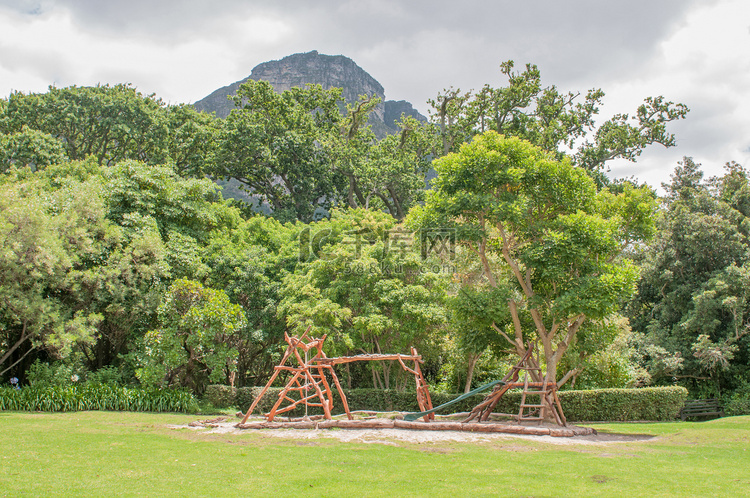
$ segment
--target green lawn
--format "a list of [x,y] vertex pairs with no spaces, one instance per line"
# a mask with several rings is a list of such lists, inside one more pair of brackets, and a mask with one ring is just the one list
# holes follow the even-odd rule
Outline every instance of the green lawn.
[[249,431],[240,435],[210,435],[185,429],[173,430],[165,426],[193,421],[196,416],[101,412],[43,414],[0,412],[0,496],[352,496],[750,496],[750,417],[737,417],[697,423],[605,424],[596,426],[599,431],[658,435],[655,440],[603,445],[557,445],[511,438],[489,443],[372,444],[339,442],[331,439],[305,440],[284,440]]

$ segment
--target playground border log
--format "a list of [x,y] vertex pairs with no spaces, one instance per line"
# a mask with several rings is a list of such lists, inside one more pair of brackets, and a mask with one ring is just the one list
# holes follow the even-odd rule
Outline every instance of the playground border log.
[[541,436],[564,437],[583,436],[597,434],[594,428],[574,426],[559,427],[529,426],[487,422],[471,423],[445,421],[435,422],[408,421],[399,419],[343,420],[335,420],[279,422],[260,421],[256,422],[238,423],[234,427],[241,429],[337,429],[396,429],[430,431],[454,431],[484,433],[502,433]]

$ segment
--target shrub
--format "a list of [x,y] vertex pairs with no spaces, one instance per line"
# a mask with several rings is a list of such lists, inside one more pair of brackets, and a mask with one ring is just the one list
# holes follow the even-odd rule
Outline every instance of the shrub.
[[[249,408],[256,396],[260,393],[261,387],[242,387],[237,389],[234,405],[244,412]],[[255,412],[260,413],[263,409],[256,409]],[[268,392],[263,398],[270,396]]]
[[59,386],[67,386],[76,382],[72,379],[80,379],[78,372],[70,365],[66,365],[61,363],[49,364],[38,360],[34,362],[26,373],[27,379],[30,385],[34,387]]
[[0,388],[0,410],[31,411],[44,411],[48,412],[96,410],[157,412],[196,412],[197,403],[190,392],[175,389],[153,390],[136,389],[91,383],[80,385],[70,386],[55,386],[29,387],[19,390],[8,388]]
[[93,372],[88,373],[86,380],[91,383],[106,384],[115,386],[124,384],[123,377],[121,369],[116,368],[112,366],[107,366]]
[[728,399],[723,403],[725,415],[729,416],[750,415],[750,383],[746,383],[736,390],[729,399]]
[[225,385],[208,385],[204,394],[204,399],[210,403],[215,408],[221,409],[230,407],[235,405],[237,394],[237,389],[233,387]]
[[733,397],[725,404],[724,411],[725,415],[730,416],[750,415],[750,398],[744,399],[737,399]]
[[569,421],[663,421],[674,420],[678,415],[688,395],[687,389],[677,386],[630,389],[606,389],[575,391],[563,391],[558,393],[565,414]]
[[[562,391],[558,393],[566,418],[570,421],[602,421],[675,420],[688,395],[687,390],[681,387],[658,387],[656,388],[624,389],[604,389],[580,391]],[[419,411],[415,393],[390,390],[360,389],[344,390],[350,410],[396,411],[413,412]],[[503,396],[494,411],[499,413],[518,414],[522,392],[510,391]],[[236,400],[238,408],[245,412],[262,389],[258,387],[238,388]],[[449,407],[443,414],[468,412],[484,399],[485,394],[476,394]],[[269,388],[254,413],[268,413],[276,402],[282,388]],[[438,406],[454,399],[461,395],[436,393],[431,395],[433,406]],[[334,413],[344,413],[338,393],[334,390]],[[288,415],[295,416],[305,415],[304,406],[299,406]],[[308,407],[308,415],[322,414],[322,407]]]

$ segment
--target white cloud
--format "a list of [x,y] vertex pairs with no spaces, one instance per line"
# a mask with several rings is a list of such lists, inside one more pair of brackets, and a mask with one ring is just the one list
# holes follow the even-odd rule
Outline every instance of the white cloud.
[[248,47],[272,46],[289,34],[291,28],[281,20],[260,17],[226,21],[222,37],[204,36],[187,37],[160,44],[133,33],[84,28],[68,9],[60,8],[49,8],[40,14],[27,15],[5,10],[0,7],[0,95],[7,95],[12,90],[31,92],[45,91],[48,85],[62,86],[130,82],[148,93],[154,92],[166,100],[174,102],[193,102],[247,70],[238,67],[236,52]]
[[750,145],[750,101],[745,97],[750,77],[750,7],[742,0],[689,1],[683,0],[604,2],[598,0],[542,1],[534,2],[467,0],[460,6],[444,0],[295,1],[281,2],[233,0],[131,0],[127,2],[103,2],[99,0],[0,0],[0,97],[12,91],[44,91],[50,83],[58,86],[129,82],[170,102],[194,102],[220,87],[248,76],[255,64],[314,49],[323,53],[348,55],[382,84],[389,99],[407,99],[426,114],[426,101],[448,86],[475,89],[487,83],[497,86],[504,84],[498,63],[513,58],[519,67],[528,62],[538,64],[545,84],[554,84],[564,91],[602,87],[607,93],[602,119],[615,112],[633,112],[645,96],[658,95],[687,104],[692,110],[687,119],[672,127],[680,145],[665,152],[657,146],[647,150],[637,164],[613,164],[613,175],[635,174],[654,185],[666,180],[680,157],[690,154],[709,168],[717,168],[730,159],[750,164],[748,149]]
[[609,93],[622,102],[633,102],[636,96],[663,94],[669,99],[685,103],[691,110],[686,120],[677,123],[671,128],[678,138],[678,146],[668,151],[650,150],[641,158],[635,170],[632,164],[619,163],[613,167],[613,174],[617,176],[629,171],[636,171],[637,176],[655,186],[669,181],[669,173],[683,156],[690,156],[702,164],[707,176],[721,174],[725,163],[733,159],[750,167],[750,118],[750,101],[747,97],[747,90],[750,86],[750,5],[742,1],[726,1],[721,3],[698,7],[688,15],[683,26],[660,44],[658,53],[637,77],[619,83]]

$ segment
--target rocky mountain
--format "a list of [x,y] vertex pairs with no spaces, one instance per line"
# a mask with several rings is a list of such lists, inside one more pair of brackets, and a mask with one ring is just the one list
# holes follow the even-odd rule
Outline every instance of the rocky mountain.
[[404,113],[420,120],[427,121],[408,101],[390,101],[385,99],[385,92],[381,84],[349,58],[342,55],[335,56],[320,54],[316,51],[291,55],[279,60],[262,63],[255,67],[247,78],[219,89],[194,104],[195,109],[206,112],[215,112],[217,117],[225,118],[235,106],[226,96],[235,94],[239,86],[247,80],[264,80],[270,82],[278,93],[293,87],[303,87],[308,83],[319,84],[325,89],[340,86],[343,90],[343,98],[349,103],[357,101],[360,95],[377,95],[382,101],[371,115],[369,121],[376,135],[380,137],[399,131],[394,122]]

